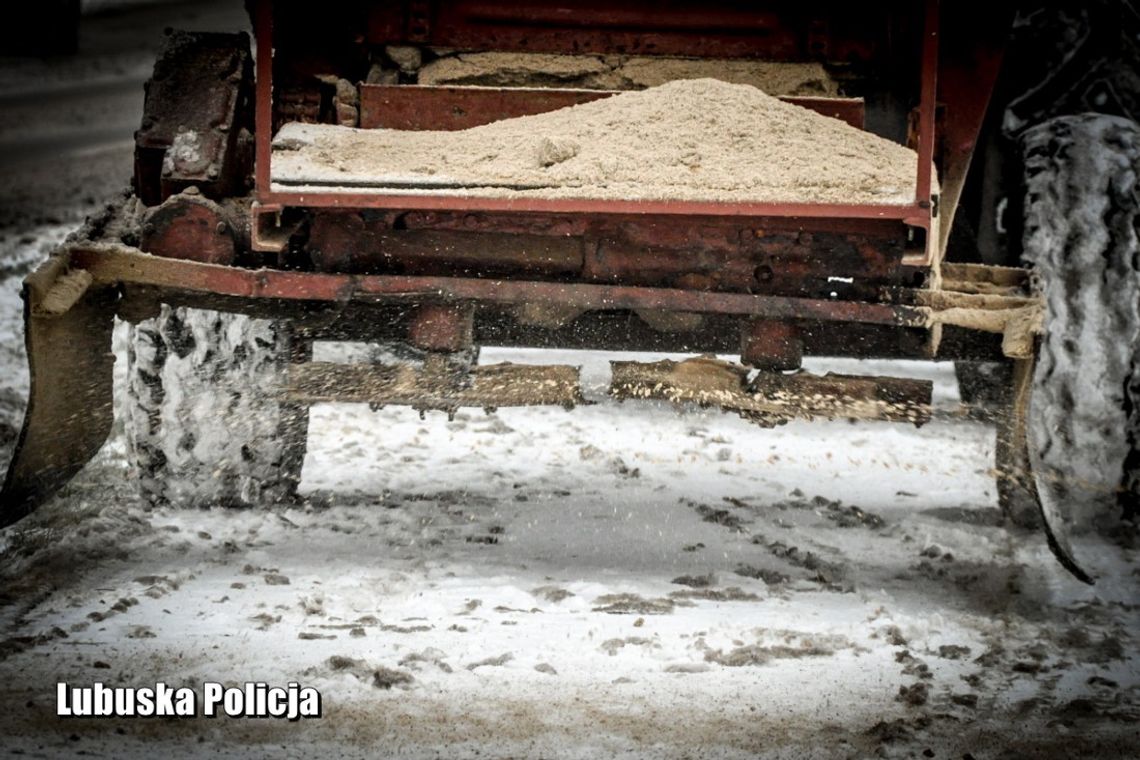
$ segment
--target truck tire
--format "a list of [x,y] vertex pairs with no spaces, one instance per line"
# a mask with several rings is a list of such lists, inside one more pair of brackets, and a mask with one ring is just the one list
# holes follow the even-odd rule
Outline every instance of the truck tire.
[[1034,268],[1034,277],[1046,303],[1046,324],[1034,375],[1027,420],[1029,456],[1035,470],[1044,516],[1053,531],[1078,532],[1094,527],[1118,527],[1119,517],[1133,518],[1140,493],[1140,414],[1140,245],[1136,234],[1140,216],[1140,125],[1120,117],[1086,114],[1055,118],[1026,130],[1021,137],[1026,176],[1024,258]]
[[125,418],[128,446],[142,497],[154,506],[197,507],[258,507],[293,501],[300,478],[308,423],[307,409],[280,402],[277,394],[287,363],[298,353],[287,325],[243,316],[162,305],[160,315],[132,327],[128,351],[129,398]]

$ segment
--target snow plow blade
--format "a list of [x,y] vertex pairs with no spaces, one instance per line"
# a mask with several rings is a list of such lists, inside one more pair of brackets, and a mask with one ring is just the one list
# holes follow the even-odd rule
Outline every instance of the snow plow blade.
[[35,510],[68,482],[93,457],[110,434],[113,418],[113,355],[110,349],[118,291],[105,285],[93,288],[91,275],[83,269],[69,269],[69,256],[57,253],[27,278],[24,287],[25,341],[30,371],[30,394],[24,421],[0,496],[0,528],[11,524]]

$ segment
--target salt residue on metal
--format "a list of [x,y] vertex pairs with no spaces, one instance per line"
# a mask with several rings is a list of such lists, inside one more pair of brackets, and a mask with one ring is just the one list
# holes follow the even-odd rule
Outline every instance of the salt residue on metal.
[[476,196],[812,203],[904,204],[914,199],[917,155],[906,147],[765,94],[754,87],[706,79],[679,81],[538,115],[515,118],[456,132],[373,130],[296,123],[285,125],[274,140],[273,181],[293,185],[401,188],[428,193],[421,186]]

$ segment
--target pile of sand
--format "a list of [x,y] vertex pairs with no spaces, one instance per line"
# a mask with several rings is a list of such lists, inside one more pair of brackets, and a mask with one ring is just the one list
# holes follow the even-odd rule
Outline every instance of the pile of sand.
[[677,81],[547,113],[507,120],[456,132],[364,130],[329,125],[287,124],[274,140],[273,179],[278,186],[344,186],[418,190],[426,186],[473,195],[503,197],[533,196],[611,199],[650,199],[903,204],[914,198],[917,157],[912,150],[817,113],[781,101],[750,86],[702,79]]
[[423,85],[447,85],[513,87],[544,86],[624,90],[648,88],[683,79],[713,78],[726,82],[751,85],[773,95],[837,96],[838,87],[823,65],[817,62],[774,62],[743,59],[706,59],[671,57],[565,55],[522,53],[484,52],[460,54],[442,57],[423,66],[417,73],[417,83]]

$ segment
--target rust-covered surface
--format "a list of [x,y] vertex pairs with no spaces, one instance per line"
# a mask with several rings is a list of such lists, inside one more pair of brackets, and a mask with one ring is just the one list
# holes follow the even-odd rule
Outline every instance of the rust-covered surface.
[[564,365],[537,366],[502,364],[474,367],[462,385],[423,369],[407,365],[354,365],[314,362],[291,367],[286,392],[289,399],[306,404],[322,402],[350,402],[380,405],[409,405],[419,409],[454,410],[461,407],[489,408],[515,406],[556,405],[569,408],[584,402],[581,392],[578,368]]
[[[771,3],[758,6],[723,0],[698,4],[664,3],[642,0],[618,3],[590,0],[569,5],[555,0],[525,0],[509,3],[491,3],[480,0],[422,0],[406,3],[373,4],[361,10],[367,18],[366,38],[370,42],[407,42],[467,50],[480,49],[558,53],[602,53],[794,60],[814,59],[865,62],[881,56],[890,43],[889,29],[863,5],[832,2],[816,3],[815,13]],[[897,12],[906,12],[912,4],[893,2]]]
[[[725,215],[809,219],[898,219],[927,231],[925,250],[910,254],[911,261],[931,264],[937,255],[930,166],[934,156],[934,119],[939,51],[937,2],[916,6],[901,2],[873,12],[831,4],[798,13],[775,7],[743,10],[734,6],[661,8],[639,3],[575,8],[573,22],[547,3],[468,4],[458,1],[415,4],[420,8],[352,6],[356,10],[312,29],[298,25],[295,15],[275,13],[268,2],[259,3],[254,19],[258,38],[275,44],[258,46],[258,92],[257,201],[281,207],[593,214]],[[464,29],[480,31],[458,49],[580,53],[597,52],[629,54],[639,51],[622,43],[626,31],[636,32],[640,44],[650,44],[654,55],[712,56],[703,46],[715,45],[719,55],[789,60],[857,61],[889,71],[906,66],[898,75],[919,101],[917,174],[919,191],[913,203],[899,206],[601,201],[535,198],[475,199],[446,194],[368,192],[346,188],[300,191],[270,185],[271,138],[277,119],[273,103],[275,75],[294,83],[306,64],[294,54],[306,44],[344,43],[335,63],[350,68],[370,44],[430,44],[449,46],[463,39]],[[375,94],[393,92],[392,107],[381,117],[375,109],[363,121],[390,119],[407,125],[420,120],[414,98],[423,97],[423,122],[438,123],[454,119],[465,125],[472,107],[454,104],[451,115],[439,113],[440,88],[422,88],[390,83],[362,87],[364,102]],[[892,27],[920,29],[904,43],[892,43]],[[715,33],[705,28],[717,18],[735,20]],[[450,97],[489,98],[483,95],[451,89]],[[501,103],[484,106],[491,111],[505,112]],[[669,30],[655,42],[653,29]],[[361,37],[361,22],[368,30]]]
[[25,338],[31,378],[31,390],[23,424],[5,480],[0,501],[0,528],[24,517],[65,485],[101,447],[112,429],[113,355],[110,349],[117,293],[105,283],[93,286],[91,278],[70,267],[67,257],[54,257],[26,279],[24,292]]
[[[487,124],[498,120],[542,113],[610,97],[619,91],[551,88],[428,86],[363,84],[360,88],[360,127],[408,130],[459,130]],[[839,119],[857,128],[863,128],[866,115],[862,98],[833,98],[798,96],[785,96],[781,99],[824,115]]]
[[693,216],[686,225],[664,216],[562,215],[412,212],[405,214],[381,214],[331,210],[312,213],[306,245],[314,268],[321,272],[542,279],[669,287],[688,290],[780,294],[831,299],[832,294],[873,296],[879,286],[909,284],[914,275],[904,263],[906,226],[895,222],[835,220],[729,219]]
[[248,34],[187,33],[182,31],[169,33],[146,88],[143,121],[135,136],[135,190],[146,205],[156,205],[170,195],[190,186],[197,186],[207,195],[216,198],[243,193],[252,155],[252,117],[253,77]]
[[925,327],[932,320],[928,309],[906,305],[632,286],[448,277],[327,274],[267,269],[253,270],[147,256],[134,249],[117,245],[73,246],[61,258],[89,271],[98,285],[133,284],[210,295],[294,301],[322,301],[340,303],[351,301],[470,302],[503,305],[538,303],[575,307],[585,310],[658,310],[890,325],[900,327]]
[[248,213],[234,213],[202,195],[194,185],[144,213],[140,233],[140,248],[145,252],[168,258],[193,260],[206,263],[227,265],[235,263],[239,249],[245,238],[242,228],[247,224]]

